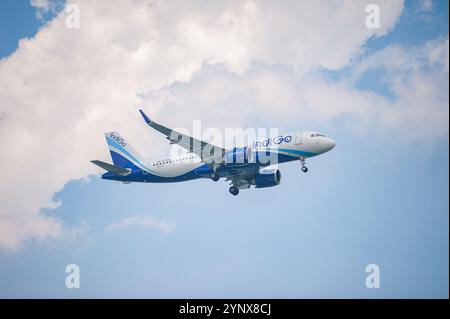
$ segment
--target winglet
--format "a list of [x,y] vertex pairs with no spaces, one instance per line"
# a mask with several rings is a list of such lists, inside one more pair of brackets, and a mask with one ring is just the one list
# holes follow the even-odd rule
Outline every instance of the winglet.
[[147,124],[152,123],[152,122],[144,112],[140,109],[139,110],[139,111],[142,116]]

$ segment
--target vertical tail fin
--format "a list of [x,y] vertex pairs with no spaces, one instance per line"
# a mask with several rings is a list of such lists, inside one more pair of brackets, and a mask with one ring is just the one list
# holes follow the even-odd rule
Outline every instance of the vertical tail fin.
[[105,136],[114,165],[118,166],[122,168],[129,168],[133,170],[138,169],[145,169],[142,163],[142,159],[138,152],[117,132],[109,132],[104,134]]

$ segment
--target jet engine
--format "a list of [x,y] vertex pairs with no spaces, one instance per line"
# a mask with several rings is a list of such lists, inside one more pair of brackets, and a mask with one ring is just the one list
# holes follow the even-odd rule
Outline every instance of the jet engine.
[[260,170],[260,172],[255,175],[253,181],[252,181],[256,188],[260,188],[276,186],[280,183],[281,177],[281,173],[279,169],[262,169],[264,170]]

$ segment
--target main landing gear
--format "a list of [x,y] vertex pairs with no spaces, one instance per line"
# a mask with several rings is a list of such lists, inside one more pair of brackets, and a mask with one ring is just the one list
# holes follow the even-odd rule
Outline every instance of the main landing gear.
[[236,186],[232,186],[229,188],[229,192],[233,195],[235,196],[239,194],[239,188],[236,187]]
[[220,177],[217,173],[214,172],[210,174],[210,178],[214,181],[216,182],[217,181],[221,178]]
[[302,172],[306,173],[307,171],[308,173],[308,169],[305,165],[305,160],[303,157],[301,159],[300,157],[300,161],[302,166],[301,168]]

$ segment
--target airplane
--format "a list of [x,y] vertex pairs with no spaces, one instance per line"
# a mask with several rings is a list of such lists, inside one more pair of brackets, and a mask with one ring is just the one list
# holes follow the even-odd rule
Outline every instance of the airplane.
[[186,149],[188,153],[180,157],[159,160],[155,162],[146,162],[132,146],[117,132],[109,132],[105,134],[113,164],[96,160],[90,161],[108,172],[102,174],[102,179],[118,181],[125,183],[137,182],[152,183],[165,183],[180,182],[203,178],[207,178],[217,182],[221,177],[230,182],[229,192],[233,195],[238,195],[240,190],[252,187],[261,188],[277,186],[281,180],[281,173],[279,169],[269,167],[276,164],[299,160],[301,164],[301,169],[305,174],[308,170],[305,164],[307,158],[314,157],[329,151],[335,147],[336,141],[320,133],[308,131],[295,132],[255,141],[248,146],[225,149],[171,129],[153,121],[141,110],[138,110],[147,125],[166,136],[171,144],[176,144]]

